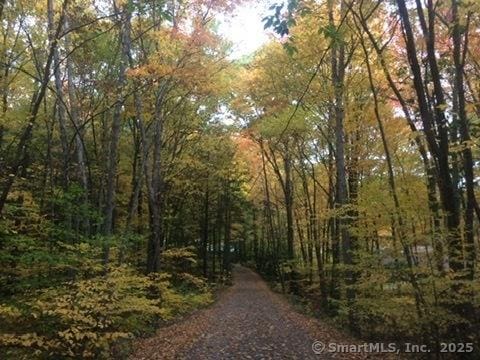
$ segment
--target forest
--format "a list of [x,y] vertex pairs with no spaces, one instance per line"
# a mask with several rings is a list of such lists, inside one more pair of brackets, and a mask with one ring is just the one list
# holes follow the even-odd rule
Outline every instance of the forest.
[[[427,344],[431,352],[404,355],[408,358],[443,359],[478,359],[480,355],[480,203],[480,3],[476,0],[269,0],[261,24],[270,39],[253,53],[232,59],[232,43],[219,29],[221,20],[235,16],[238,8],[258,2],[247,0],[0,0],[0,359],[134,359],[138,339],[161,335],[164,327],[228,300],[221,295],[243,278],[267,284],[272,291],[294,307],[356,340]],[[232,347],[227,355],[168,355],[165,349],[156,350],[156,358],[216,359],[293,358],[288,355],[268,357],[243,356]],[[262,280],[248,278],[247,268],[259,273]],[[244,311],[259,311],[252,302]]]

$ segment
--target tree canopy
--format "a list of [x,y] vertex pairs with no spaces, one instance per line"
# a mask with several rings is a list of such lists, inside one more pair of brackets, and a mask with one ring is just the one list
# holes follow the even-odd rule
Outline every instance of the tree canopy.
[[471,359],[479,355],[479,243],[480,29],[480,4],[476,1],[290,0],[272,4],[263,22],[272,39],[248,58],[231,59],[232,44],[218,30],[219,19],[234,15],[243,0],[123,0],[101,1],[79,0],[0,0],[0,354],[8,358],[120,358],[128,355],[131,338],[153,331],[159,323],[211,302],[214,288],[229,284],[232,264],[238,261],[255,269],[280,290],[334,320],[360,338],[422,342],[431,344],[441,359],[441,343],[475,343]]

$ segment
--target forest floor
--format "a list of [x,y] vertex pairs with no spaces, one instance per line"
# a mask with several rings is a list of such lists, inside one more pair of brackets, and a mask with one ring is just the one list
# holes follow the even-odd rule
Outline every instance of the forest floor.
[[331,353],[325,350],[322,354],[315,354],[311,347],[315,341],[320,341],[324,344],[334,343],[345,344],[360,344],[358,340],[353,339],[327,324],[299,313],[292,307],[284,297],[271,291],[265,282],[258,274],[242,266],[235,266],[233,273],[234,284],[220,295],[216,303],[209,308],[201,310],[182,320],[160,329],[156,336],[139,341],[131,358],[132,360],[153,359],[319,359],[365,359],[368,355],[355,353]]

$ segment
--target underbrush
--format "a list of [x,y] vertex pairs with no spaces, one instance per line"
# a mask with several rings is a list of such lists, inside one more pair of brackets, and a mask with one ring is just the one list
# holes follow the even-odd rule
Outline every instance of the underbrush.
[[[128,355],[132,338],[153,332],[161,322],[170,320],[180,315],[211,303],[213,299],[210,287],[203,279],[183,270],[188,270],[195,258],[192,249],[180,249],[167,251],[164,257],[165,265],[165,272],[144,275],[131,266],[126,265],[110,267],[106,275],[99,273],[94,276],[62,282],[51,287],[33,289],[7,297],[0,303],[0,352],[4,359],[91,359],[124,358]],[[175,260],[170,263],[180,264],[180,268],[169,266],[171,258]]]
[[[262,273],[274,291],[284,293],[297,310],[307,315],[317,317],[357,338],[374,343],[397,343],[401,347],[406,344],[425,345],[430,349],[429,353],[408,354],[410,358],[428,359],[432,352],[439,359],[477,359],[480,352],[478,345],[479,337],[477,316],[480,312],[479,293],[478,283],[467,283],[448,276],[433,276],[418,272],[416,276],[419,295],[419,300],[415,300],[415,292],[411,284],[406,280],[406,271],[397,269],[393,275],[386,268],[380,277],[379,272],[363,271],[351,288],[355,290],[355,299],[348,301],[346,297],[347,286],[338,283],[338,297],[334,297],[329,294],[328,298],[322,297],[320,285],[316,276],[310,279],[310,270],[297,266],[297,271],[294,277],[285,270],[281,275],[274,276],[270,273]],[[470,294],[468,308],[463,300],[462,294]],[[468,309],[462,317],[459,309]],[[462,293],[456,293],[451,289],[460,289]],[[327,289],[332,289],[328,283]]]

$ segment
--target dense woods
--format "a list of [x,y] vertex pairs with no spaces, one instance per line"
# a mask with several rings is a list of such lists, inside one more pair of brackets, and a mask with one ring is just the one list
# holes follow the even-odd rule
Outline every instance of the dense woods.
[[[163,322],[212,302],[215,288],[229,284],[232,263],[241,262],[257,270],[278,289],[320,316],[327,316],[359,338],[375,341],[413,341],[428,344],[439,353],[441,343],[475,344],[473,353],[462,353],[463,359],[480,354],[479,207],[478,201],[480,113],[480,4],[476,1],[291,0],[271,6],[263,21],[272,40],[252,55],[235,60],[230,57],[232,45],[218,31],[218,18],[233,16],[243,1],[211,0],[100,0],[0,0],[0,359],[123,358],[129,355],[131,338],[151,333]],[[454,354],[437,353],[435,358],[453,358]]]

